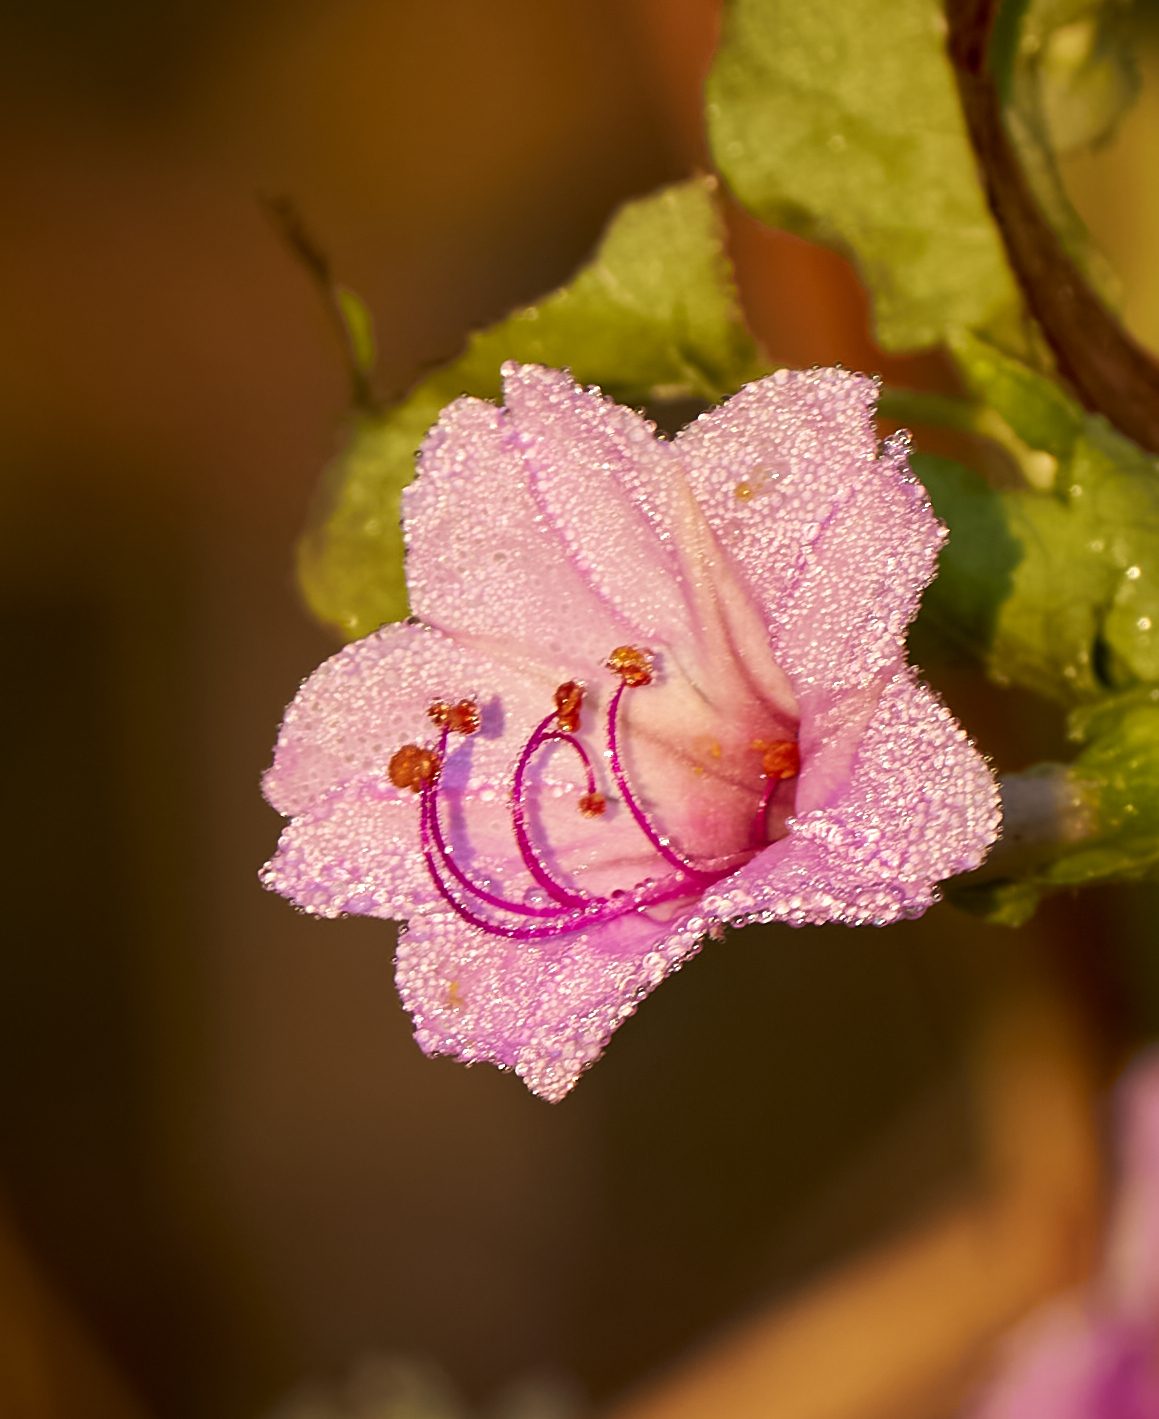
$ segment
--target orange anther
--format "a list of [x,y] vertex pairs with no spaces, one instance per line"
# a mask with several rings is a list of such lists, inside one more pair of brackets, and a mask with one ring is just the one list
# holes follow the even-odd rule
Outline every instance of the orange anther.
[[393,785],[401,789],[409,788],[416,793],[437,777],[441,767],[440,756],[434,751],[415,744],[408,744],[401,747],[391,758],[387,772]]
[[594,818],[602,815],[606,809],[606,800],[603,794],[596,792],[583,794],[579,800],[578,807],[581,814],[586,817]]
[[800,754],[796,741],[786,740],[779,740],[756,746],[763,748],[762,771],[765,777],[778,781],[794,777],[798,774],[800,765]]
[[653,677],[653,663],[651,655],[646,651],[633,646],[619,646],[611,652],[606,662],[607,668],[620,676],[626,686],[637,687],[651,684]]
[[476,701],[464,699],[455,704],[439,701],[433,702],[428,709],[428,715],[437,726],[448,730],[453,733],[468,735],[477,732],[480,726],[480,713]]
[[579,682],[567,681],[555,690],[554,699],[557,719],[560,729],[570,733],[578,731],[580,724],[580,711],[584,697],[584,688]]

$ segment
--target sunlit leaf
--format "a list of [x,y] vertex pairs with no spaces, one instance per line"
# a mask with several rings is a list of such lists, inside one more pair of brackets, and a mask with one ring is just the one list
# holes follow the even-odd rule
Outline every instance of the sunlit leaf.
[[853,256],[873,297],[876,332],[886,348],[901,349],[934,345],[950,326],[996,329],[1010,326],[1020,301],[981,187],[945,49],[945,18],[938,0],[896,0],[886,7],[869,0],[730,0],[707,94],[709,129],[715,162],[744,205],[764,221],[844,249]]
[[995,680],[1019,684],[1060,701],[1082,701],[1159,680],[1159,468],[1152,457],[1073,403],[1055,384],[975,340],[958,346],[962,367],[977,394],[987,399],[1030,446],[1051,455],[1058,463],[1053,488],[996,490],[974,473],[947,460],[918,456],[915,463],[951,533],[938,580],[927,599],[926,622],[980,655]]
[[1027,367],[992,344],[963,331],[952,333],[950,344],[960,370],[972,392],[1001,416],[1025,444],[1059,459],[1069,458],[1084,425],[1084,413],[1056,382]]
[[[1031,915],[1044,893],[1108,881],[1159,880],[1159,688],[1152,687],[1113,697],[1072,714],[1070,732],[1080,747],[1074,760],[1067,765],[1045,765],[1030,773],[1008,776],[1003,785],[1009,805],[1014,841],[1002,843],[988,874],[961,883],[953,893],[959,904],[1001,924],[1017,925]],[[1025,844],[1017,839],[1025,831]]]
[[404,400],[387,410],[354,414],[343,448],[325,477],[316,514],[300,546],[299,577],[311,610],[351,639],[407,612],[399,506],[400,493],[413,475],[416,450],[441,409],[462,393],[492,398],[499,394],[501,364],[509,359],[570,368],[579,381],[597,383],[618,400],[637,404],[682,398],[716,401],[762,371],[763,365],[742,320],[711,180],[696,179],[627,205],[614,217],[593,259],[566,287],[471,338],[463,355],[424,379]]

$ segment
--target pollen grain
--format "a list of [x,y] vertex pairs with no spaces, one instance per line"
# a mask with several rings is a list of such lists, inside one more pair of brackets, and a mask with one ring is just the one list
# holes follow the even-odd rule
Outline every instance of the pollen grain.
[[435,701],[428,708],[428,716],[439,728],[446,729],[450,732],[468,735],[477,732],[480,727],[480,713],[477,703],[470,699],[464,699],[454,704],[443,701]]
[[653,660],[649,652],[634,646],[623,645],[613,649],[606,662],[607,668],[619,676],[627,687],[638,687],[650,684],[653,679]]
[[766,743],[760,742],[753,746],[763,750],[762,763],[762,772],[765,777],[775,781],[793,778],[798,774],[800,766],[800,754],[796,741],[788,740],[779,740]]
[[429,783],[436,779],[441,768],[440,756],[433,750],[414,744],[406,744],[396,751],[389,762],[388,773],[391,783],[396,787],[418,793]]
[[580,712],[584,697],[584,686],[576,681],[569,681],[560,685],[556,690],[554,696],[557,723],[560,729],[568,733],[576,733],[580,727]]

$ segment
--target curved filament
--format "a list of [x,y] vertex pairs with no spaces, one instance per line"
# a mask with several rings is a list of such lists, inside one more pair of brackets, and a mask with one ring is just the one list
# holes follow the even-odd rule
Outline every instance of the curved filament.
[[[426,867],[439,896],[469,925],[503,938],[530,942],[550,939],[697,894],[733,870],[749,855],[703,867],[687,860],[657,831],[629,783],[620,752],[620,709],[625,690],[652,683],[649,653],[621,646],[607,664],[622,677],[608,704],[606,719],[606,753],[612,778],[631,817],[653,850],[672,870],[658,880],[647,879],[630,890],[599,896],[575,889],[554,876],[537,842],[527,801],[529,772],[536,754],[551,745],[562,744],[578,758],[585,786],[578,810],[590,816],[593,802],[598,816],[604,804],[592,758],[576,734],[584,691],[581,682],[568,682],[556,691],[556,709],[536,726],[515,764],[510,799],[511,829],[520,860],[534,883],[552,900],[536,905],[511,900],[478,881],[457,861],[440,816],[439,787],[451,732],[472,733],[478,726],[477,710],[469,728],[453,719],[463,708],[474,709],[473,701],[449,707],[438,701],[430,714],[443,731],[432,759],[437,768],[416,786],[420,794],[420,841]],[[767,844],[767,815],[778,780],[768,774],[753,822],[753,851]]]

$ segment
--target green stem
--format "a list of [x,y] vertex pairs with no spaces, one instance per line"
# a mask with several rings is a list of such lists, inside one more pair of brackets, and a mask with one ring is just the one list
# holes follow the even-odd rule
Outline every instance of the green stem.
[[362,305],[354,294],[336,282],[327,256],[308,230],[293,202],[286,197],[268,197],[261,200],[267,215],[291,252],[311,278],[322,296],[340,339],[348,370],[354,406],[367,413],[379,406],[372,385],[374,357],[373,329]]

